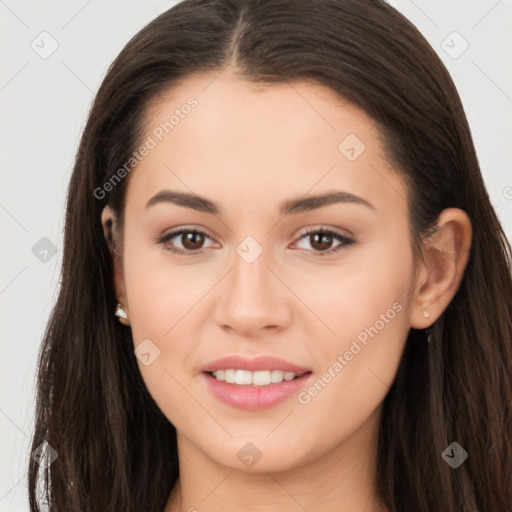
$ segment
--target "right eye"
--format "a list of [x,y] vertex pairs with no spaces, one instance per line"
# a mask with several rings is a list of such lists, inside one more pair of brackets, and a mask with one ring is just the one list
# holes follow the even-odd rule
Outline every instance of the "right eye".
[[[179,255],[186,256],[191,256],[204,253],[202,246],[206,238],[211,239],[204,231],[194,228],[195,229],[187,228],[181,228],[166,234],[157,240],[157,242],[163,245],[165,249]],[[175,243],[170,243],[174,238],[181,242],[182,247],[176,247]]]

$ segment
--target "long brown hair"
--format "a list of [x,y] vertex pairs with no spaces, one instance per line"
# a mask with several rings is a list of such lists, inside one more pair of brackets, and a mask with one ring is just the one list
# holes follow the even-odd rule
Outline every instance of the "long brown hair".
[[[511,511],[512,507],[512,308],[511,249],[486,192],[463,106],[448,72],[426,40],[405,17],[381,0],[184,0],[159,16],[131,39],[112,64],[96,96],[79,145],[67,195],[62,273],[59,294],[48,324],[40,352],[33,451],[46,442],[59,456],[47,468],[29,458],[28,481],[31,511],[37,511],[45,500],[53,511],[162,511],[179,473],[175,428],[161,412],[143,384],[133,351],[130,330],[114,320],[115,298],[111,258],[100,221],[102,208],[109,203],[122,221],[127,176],[107,193],[97,193],[128,160],[140,142],[144,129],[144,115],[150,101],[188,75],[234,67],[250,82],[275,83],[311,80],[329,87],[368,113],[376,122],[390,160],[407,184],[411,231],[415,250],[421,250],[422,237],[430,231],[443,208],[454,207],[466,210],[474,227],[471,253],[460,287],[448,307],[431,328],[431,343],[424,343],[423,332],[411,329],[395,381],[385,399],[379,440],[378,489],[391,512]],[[440,455],[453,442],[459,443],[470,456],[455,470]]]

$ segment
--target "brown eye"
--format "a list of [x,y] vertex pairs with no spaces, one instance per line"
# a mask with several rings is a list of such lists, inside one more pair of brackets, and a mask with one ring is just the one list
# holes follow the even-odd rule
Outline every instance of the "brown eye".
[[185,232],[180,235],[182,243],[185,249],[190,250],[195,250],[200,249],[202,244],[204,243],[205,235],[202,233],[194,231],[195,232]]
[[[300,240],[305,239],[308,241],[313,251],[320,256],[328,255],[336,252],[354,243],[354,240],[340,233],[331,229],[324,228],[322,229],[311,230],[301,236]],[[338,240],[340,243],[332,249],[333,240]]]
[[180,229],[182,230],[175,231],[163,236],[158,242],[163,245],[165,249],[180,255],[193,255],[202,253],[203,245],[206,239],[211,239],[207,234],[200,230],[194,229]]
[[323,232],[317,232],[309,235],[309,239],[312,247],[316,250],[322,251],[330,249],[330,247],[333,241],[333,236],[328,234],[324,234]]

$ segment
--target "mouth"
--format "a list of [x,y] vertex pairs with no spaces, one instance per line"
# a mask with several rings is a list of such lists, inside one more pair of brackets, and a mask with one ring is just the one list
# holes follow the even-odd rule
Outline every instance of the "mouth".
[[235,408],[244,410],[255,411],[269,408],[298,394],[303,387],[311,380],[313,374],[311,369],[272,355],[260,355],[255,358],[251,358],[238,354],[232,354],[206,364],[201,370],[206,389],[215,398],[221,402]]
[[252,371],[240,369],[220,369],[214,371],[204,372],[216,381],[223,382],[237,386],[254,387],[264,387],[291,381],[312,373],[311,371],[297,373],[280,370],[266,370]]
[[224,369],[220,370],[202,372],[205,381],[206,389],[215,398],[224,404],[240,410],[251,411],[257,411],[268,409],[297,395],[311,380],[313,373],[309,371],[299,374],[277,370],[267,370],[251,371],[236,369]]

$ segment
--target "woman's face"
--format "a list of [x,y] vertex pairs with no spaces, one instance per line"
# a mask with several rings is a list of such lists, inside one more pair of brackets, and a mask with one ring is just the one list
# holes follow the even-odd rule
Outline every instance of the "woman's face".
[[[148,114],[144,150],[138,147],[138,164],[129,176],[123,236],[122,276],[117,279],[118,295],[127,307],[140,371],[151,396],[187,443],[216,463],[238,469],[254,467],[253,471],[277,471],[309,463],[344,446],[361,451],[370,438],[375,440],[382,403],[395,376],[411,323],[414,296],[413,263],[405,188],[384,157],[376,125],[368,116],[324,86],[302,83],[257,86],[228,74],[190,77],[158,100]],[[203,370],[223,369],[228,381],[235,378],[253,385],[221,382]],[[200,196],[209,202],[187,200],[190,206],[171,201],[171,193]],[[277,357],[284,362],[266,361],[250,366],[260,356]],[[245,361],[214,362],[230,356],[241,356]],[[308,199],[337,193],[338,200]],[[290,368],[302,377],[288,381]],[[182,229],[186,232],[167,236]]]

